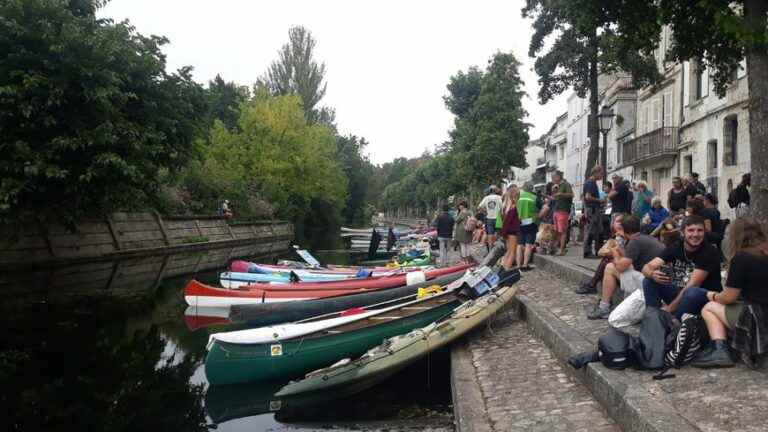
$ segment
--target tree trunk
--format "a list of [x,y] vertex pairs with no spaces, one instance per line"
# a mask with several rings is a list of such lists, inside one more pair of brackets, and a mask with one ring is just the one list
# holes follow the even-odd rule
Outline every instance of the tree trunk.
[[[768,169],[768,53],[765,48],[753,47],[747,51],[746,59],[749,96],[749,133],[751,156],[751,209],[753,215],[764,223],[768,223]],[[763,0],[745,0],[744,5],[745,20],[755,28],[766,29],[766,15],[768,11],[768,4]]]
[[597,57],[598,51],[596,29],[589,42],[591,54],[589,75],[590,99],[590,117],[588,121],[588,134],[590,142],[584,174],[584,179],[588,178],[593,167],[598,163],[599,149],[599,131],[597,117],[599,112],[598,91],[598,72]]

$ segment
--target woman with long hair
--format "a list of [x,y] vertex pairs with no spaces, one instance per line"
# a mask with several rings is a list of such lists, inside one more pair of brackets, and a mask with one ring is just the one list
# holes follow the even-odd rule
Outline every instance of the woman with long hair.
[[[758,221],[750,217],[738,218],[731,224],[727,260],[727,278],[723,292],[708,291],[707,296],[709,301],[702,310],[702,317],[706,324],[712,343],[709,348],[699,353],[692,363],[696,367],[727,367],[733,365],[729,348],[726,344],[727,331],[741,325],[741,320],[748,304],[751,311],[758,309],[762,311],[758,315],[765,318],[768,311],[768,287],[764,284],[768,277],[768,237]],[[768,341],[764,332],[768,322],[755,322],[759,329],[752,336],[758,338],[757,343],[762,343],[762,349],[768,348]]]
[[520,192],[517,186],[513,184],[508,188],[503,197],[503,204],[502,208],[503,220],[502,230],[501,234],[505,241],[507,249],[506,253],[503,258],[502,263],[504,269],[511,270],[515,263],[518,236],[520,231],[521,222],[518,215],[516,204],[519,198]]

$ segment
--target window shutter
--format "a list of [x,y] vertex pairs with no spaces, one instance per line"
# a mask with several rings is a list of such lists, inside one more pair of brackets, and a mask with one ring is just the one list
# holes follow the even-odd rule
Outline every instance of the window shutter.
[[653,107],[652,131],[658,129],[661,125],[661,104],[662,102],[660,97],[653,100]]
[[672,99],[673,95],[672,91],[669,91],[664,94],[664,114],[663,125],[667,127],[673,126],[672,121]]

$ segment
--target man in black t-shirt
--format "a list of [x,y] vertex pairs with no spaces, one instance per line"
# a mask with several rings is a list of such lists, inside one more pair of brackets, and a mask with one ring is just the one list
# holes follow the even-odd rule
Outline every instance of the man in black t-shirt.
[[686,218],[683,225],[683,240],[675,243],[668,247],[657,257],[644,266],[643,271],[645,278],[643,285],[646,306],[662,307],[662,300],[665,304],[664,309],[680,319],[683,313],[699,314],[702,308],[707,302],[707,291],[722,291],[719,252],[705,240],[706,231],[704,221],[701,217],[693,215]]

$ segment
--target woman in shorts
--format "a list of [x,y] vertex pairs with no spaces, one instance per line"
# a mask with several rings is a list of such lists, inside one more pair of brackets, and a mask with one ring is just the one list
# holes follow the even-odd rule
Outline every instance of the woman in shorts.
[[729,348],[726,343],[727,331],[743,327],[741,321],[748,305],[751,311],[758,311],[758,314],[751,313],[752,322],[758,330],[751,336],[758,340],[748,342],[760,344],[764,350],[768,347],[765,332],[768,322],[754,322],[754,316],[768,317],[768,288],[765,282],[768,278],[768,238],[757,220],[749,217],[738,218],[731,224],[729,241],[728,272],[724,290],[720,292],[711,291],[707,293],[708,303],[703,307],[701,315],[705,322],[712,342],[711,346],[699,353],[691,364],[700,367],[725,367],[733,365]]

